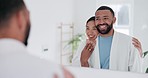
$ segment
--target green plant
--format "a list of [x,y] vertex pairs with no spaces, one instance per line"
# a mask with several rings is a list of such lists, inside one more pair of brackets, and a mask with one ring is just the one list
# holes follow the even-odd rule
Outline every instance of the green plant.
[[143,57],[145,57],[148,53],[148,51],[147,51],[143,53]]
[[148,73],[148,67],[146,71],[145,73]]
[[[148,51],[147,51],[143,53],[143,58],[144,58],[148,55]],[[148,68],[147,68],[145,73],[148,73]]]
[[68,43],[68,45],[72,45],[72,52],[73,52],[78,48],[79,42],[83,41],[82,40],[83,34],[78,34],[74,36]]
[[72,60],[74,54],[78,47],[80,42],[84,39],[84,34],[78,34],[76,35],[70,40],[66,46],[69,45],[67,46],[72,46],[72,55],[69,57],[70,61],[71,64]]

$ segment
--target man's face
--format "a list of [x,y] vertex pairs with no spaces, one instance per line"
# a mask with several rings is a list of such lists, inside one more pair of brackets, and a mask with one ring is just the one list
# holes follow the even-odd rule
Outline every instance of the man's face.
[[99,33],[104,34],[108,34],[113,27],[114,21],[115,21],[115,17],[113,17],[112,13],[108,10],[98,10],[96,13],[96,20],[95,18],[96,27]]
[[100,24],[99,23],[96,27],[99,33],[104,34],[108,34],[113,27],[113,21],[110,25],[106,23]]

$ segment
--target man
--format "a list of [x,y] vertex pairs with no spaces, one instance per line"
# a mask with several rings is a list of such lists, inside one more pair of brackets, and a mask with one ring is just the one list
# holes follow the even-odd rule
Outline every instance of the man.
[[[138,51],[134,46],[132,43],[132,37],[129,36],[115,31],[113,28],[113,24],[115,23],[116,19],[114,15],[114,11],[109,7],[105,6],[100,6],[102,7],[98,8],[95,14],[95,21],[96,27],[99,33],[99,35],[96,41],[91,41],[88,45],[88,42],[85,47],[83,46],[78,50],[83,52],[80,55],[80,62],[81,66],[85,67],[89,67],[103,69],[118,70],[122,71],[126,71],[141,72],[140,57],[140,55]],[[95,46],[92,44],[96,44]]]
[[[54,78],[73,78],[73,76],[66,70],[60,66],[56,65],[45,60],[43,60],[29,54],[26,49],[28,37],[29,37],[30,25],[29,12],[26,7],[23,0],[0,0],[0,78]],[[63,74],[62,72],[63,70]]]

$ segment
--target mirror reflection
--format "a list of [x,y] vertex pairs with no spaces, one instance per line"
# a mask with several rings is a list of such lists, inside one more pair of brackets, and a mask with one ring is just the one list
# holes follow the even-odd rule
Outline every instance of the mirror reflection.
[[[37,0],[35,4],[33,1],[25,0],[31,13],[32,28],[31,33],[29,40],[28,50],[33,54],[42,58],[53,61],[66,66],[87,67],[102,69],[106,69],[122,71],[139,72],[146,73],[148,66],[147,60],[148,62],[148,53],[147,55],[148,48],[147,43],[148,45],[148,38],[146,34],[148,29],[148,16],[147,18],[148,11],[146,10],[148,6],[145,0],[136,1],[138,0],[99,0],[95,1],[89,0],[90,1],[76,0],[65,0],[58,4],[59,0],[52,1],[46,0],[43,2]],[[108,9],[97,9],[102,6],[107,6],[111,8],[113,12]],[[40,19],[36,19],[36,17],[40,17]],[[56,3],[58,5],[52,5]],[[39,31],[45,31],[43,32],[37,32]],[[33,35],[37,33],[39,35]],[[40,9],[35,9],[38,7]],[[41,21],[44,19],[46,21]],[[48,9],[41,9],[46,8]],[[82,5],[83,2],[83,7]]]

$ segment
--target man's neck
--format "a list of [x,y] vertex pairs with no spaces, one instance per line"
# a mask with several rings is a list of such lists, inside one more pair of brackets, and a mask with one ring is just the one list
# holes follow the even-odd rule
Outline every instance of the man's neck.
[[23,42],[21,37],[17,36],[19,35],[15,33],[9,33],[9,30],[7,34],[7,32],[5,33],[1,33],[0,31],[0,39],[7,38],[15,39],[20,41]]
[[98,34],[102,37],[106,37],[113,36],[114,32],[113,28],[112,30],[109,30],[111,31],[107,34]]

